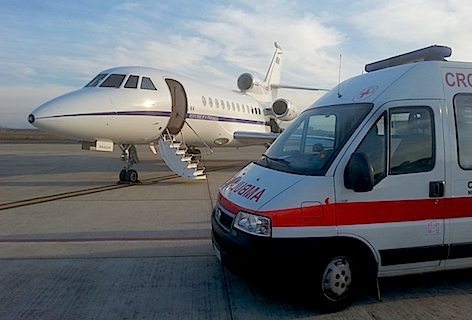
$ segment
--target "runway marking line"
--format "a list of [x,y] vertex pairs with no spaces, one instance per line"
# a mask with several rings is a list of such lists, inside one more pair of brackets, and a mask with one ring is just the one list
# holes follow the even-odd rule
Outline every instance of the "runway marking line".
[[[3,204],[0,205],[0,211],[10,209],[37,204],[59,200],[102,192],[113,190],[121,188],[137,186],[142,185],[149,185],[167,180],[171,180],[181,177],[176,174],[169,174],[171,175],[166,175],[155,178],[146,179],[134,184],[116,184],[73,191],[51,195],[21,200]],[[220,166],[206,169],[206,172],[212,172],[232,168],[238,167],[242,165],[242,163],[234,163],[228,165]]]
[[206,236],[202,237],[135,237],[95,238],[67,238],[59,239],[61,238],[29,239],[0,239],[0,243],[69,243],[92,242],[126,242],[137,241],[135,242],[144,241],[210,241],[211,237]]

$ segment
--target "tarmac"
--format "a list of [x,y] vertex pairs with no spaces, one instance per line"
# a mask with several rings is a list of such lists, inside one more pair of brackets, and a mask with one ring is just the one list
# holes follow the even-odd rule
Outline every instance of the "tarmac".
[[142,147],[138,148],[141,161],[138,167],[141,185],[117,185],[118,174],[122,166],[119,150],[109,153],[83,151],[78,144],[44,143],[0,143],[0,319],[360,319],[364,320],[397,319],[472,319],[472,278],[469,270],[383,279],[380,283],[382,301],[369,296],[362,297],[346,310],[332,314],[321,314],[311,304],[306,292],[296,292],[297,285],[275,283],[262,285],[230,271],[221,265],[213,253],[210,236],[210,213],[216,199],[218,187],[242,167],[262,154],[266,148],[260,147],[216,149],[212,155],[204,155],[204,164],[208,169],[207,180],[189,181],[172,174],[160,158]]

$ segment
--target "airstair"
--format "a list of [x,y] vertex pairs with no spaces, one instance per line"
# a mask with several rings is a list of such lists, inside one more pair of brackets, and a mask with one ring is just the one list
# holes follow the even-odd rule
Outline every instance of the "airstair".
[[182,177],[190,179],[199,180],[206,179],[205,171],[205,167],[199,167],[199,162],[196,156],[190,153],[189,150],[185,144],[177,140],[176,136],[167,131],[159,138],[158,143],[159,151],[166,165],[175,173]]

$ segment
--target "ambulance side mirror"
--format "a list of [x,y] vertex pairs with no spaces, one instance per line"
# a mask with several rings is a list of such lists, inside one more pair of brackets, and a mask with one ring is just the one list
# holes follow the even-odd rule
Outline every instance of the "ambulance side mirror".
[[356,192],[367,192],[373,190],[374,184],[374,172],[373,167],[365,153],[353,153],[345,169],[344,174],[344,184],[347,189],[351,189]]

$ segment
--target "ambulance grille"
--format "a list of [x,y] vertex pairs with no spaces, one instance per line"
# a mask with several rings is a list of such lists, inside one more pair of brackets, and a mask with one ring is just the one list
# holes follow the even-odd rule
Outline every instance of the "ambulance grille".
[[227,231],[230,231],[231,228],[234,220],[235,216],[218,206],[217,207],[215,211],[215,216],[216,220],[220,225],[222,227]]

